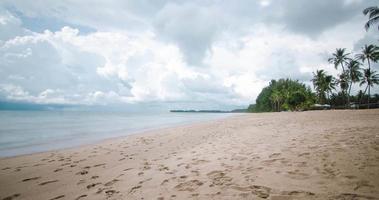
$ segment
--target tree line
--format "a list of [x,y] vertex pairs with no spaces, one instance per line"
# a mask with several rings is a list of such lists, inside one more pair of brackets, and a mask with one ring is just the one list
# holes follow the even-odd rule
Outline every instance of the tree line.
[[[337,108],[350,108],[353,104],[359,106],[363,104],[370,108],[370,102],[379,102],[379,94],[371,95],[371,89],[379,84],[379,74],[371,68],[372,64],[379,62],[379,47],[373,44],[363,46],[361,51],[355,54],[347,52],[346,48],[337,48],[336,50],[328,60],[329,63],[333,64],[336,69],[341,70],[339,74],[335,77],[329,74],[324,70],[316,70],[313,74],[312,81],[315,93],[303,83],[289,79],[272,80],[267,87],[263,88],[256,100],[256,104],[250,105],[247,111],[254,112],[264,112],[288,110],[303,110],[312,109],[315,103],[322,104],[327,104],[332,107]],[[370,18],[365,25],[366,31],[375,24],[379,22],[379,8],[375,6],[366,8],[362,13]],[[356,95],[351,95],[351,91],[354,84],[358,84],[359,87],[364,87],[364,90],[359,90]]]
[[[371,64],[379,61],[379,47],[371,44],[372,45],[365,45],[360,52],[354,55],[350,53],[346,53],[346,49],[342,48],[338,48],[327,61],[333,64],[335,68],[341,70],[337,77],[334,77],[323,70],[317,70],[313,75],[312,82],[316,91],[317,101],[322,104],[327,103],[332,104],[330,94],[335,98],[336,95],[342,97],[342,105],[335,105],[338,106],[344,106],[349,109],[351,102],[351,89],[354,84],[359,84],[359,87],[364,86],[364,90],[358,92],[359,95],[356,99],[360,102],[353,102],[358,105],[366,103],[369,108],[371,93],[371,88],[379,84],[379,74],[371,68]],[[336,90],[339,86],[340,92],[336,94],[332,93]],[[363,97],[367,94],[367,101],[364,101]]]

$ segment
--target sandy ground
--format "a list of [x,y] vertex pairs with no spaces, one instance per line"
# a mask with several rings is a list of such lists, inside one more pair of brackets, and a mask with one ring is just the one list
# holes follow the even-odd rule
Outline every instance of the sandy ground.
[[303,199],[379,199],[379,110],[364,111],[320,111],[289,113],[248,114],[215,121],[154,131],[127,137],[109,140],[101,143],[72,149],[8,158],[0,160],[0,199],[35,199],[39,200],[68,199],[233,199],[270,199],[274,200]]

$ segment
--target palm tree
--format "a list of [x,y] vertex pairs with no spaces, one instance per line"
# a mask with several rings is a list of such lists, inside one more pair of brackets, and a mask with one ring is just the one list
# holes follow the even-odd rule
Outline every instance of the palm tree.
[[313,84],[320,102],[322,105],[325,101],[326,97],[327,96],[329,100],[329,93],[331,93],[335,88],[335,80],[333,76],[329,75],[328,76],[324,70],[317,70],[316,73],[312,73],[314,74],[314,78],[312,80]]
[[338,79],[337,82],[339,85],[340,86],[343,97],[343,101],[345,104],[345,108],[346,106],[346,93],[349,86],[349,82],[348,77],[349,77],[347,72],[340,74]]
[[368,107],[369,109],[370,99],[370,91],[371,87],[374,87],[374,85],[378,85],[379,83],[379,74],[375,72],[377,71],[372,71],[369,69],[364,69],[364,76],[360,83],[360,86],[367,84],[366,88],[364,92],[364,95],[366,92],[368,88]]
[[324,70],[317,70],[316,73],[313,73],[314,75],[312,80],[311,80],[316,91],[320,104],[323,104],[325,99],[325,80],[326,74]]
[[347,68],[347,69],[349,77],[348,76],[350,83],[349,82],[348,97],[348,105],[350,105],[350,96],[352,84],[357,82],[361,80],[362,74],[360,66],[361,65],[358,61],[354,60],[352,60],[348,63]]
[[[346,76],[346,71],[344,67],[344,64],[347,64],[351,59],[348,57],[350,53],[346,53],[345,51],[347,50],[344,48],[337,48],[335,53],[332,54],[333,57],[332,57],[328,59],[329,63],[334,64],[334,66],[337,70],[339,65],[340,66],[341,64],[342,71],[342,75],[339,76]],[[343,94],[346,94],[346,91],[342,91]],[[349,87],[340,87],[346,89]],[[348,84],[348,82],[344,82],[344,84]],[[340,80],[342,80],[341,78]]]
[[273,103],[274,107],[274,111],[276,111],[280,112],[280,103],[282,99],[280,92],[276,89],[274,89],[270,97],[270,99]]
[[368,65],[368,69],[371,69],[371,65],[370,61],[375,62],[377,62],[379,53],[379,47],[378,47],[374,45],[366,45],[362,48],[362,52],[361,53],[356,55],[356,58],[360,60],[362,60],[362,62],[365,62],[367,60]]
[[359,90],[357,96],[356,95],[357,99],[358,101],[359,99],[359,103],[358,108],[359,108],[362,101],[362,99],[364,96],[364,92],[361,90]]
[[335,78],[331,75],[327,75],[325,78],[325,90],[327,94],[327,97],[330,105],[330,95],[335,88],[336,83]]
[[337,48],[335,53],[332,54],[333,57],[332,57],[328,59],[329,63],[334,64],[335,68],[338,69],[338,67],[340,64],[344,73],[345,71],[344,64],[345,64],[351,59],[347,56],[351,53],[345,53],[346,49],[344,48]]
[[372,25],[378,22],[379,20],[379,8],[376,6],[371,6],[373,7],[369,7],[363,10],[363,14],[369,16],[369,20],[366,22],[365,26],[366,32],[371,26]]

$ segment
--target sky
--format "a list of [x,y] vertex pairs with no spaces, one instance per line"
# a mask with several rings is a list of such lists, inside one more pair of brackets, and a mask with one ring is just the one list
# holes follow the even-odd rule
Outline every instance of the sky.
[[[48,0],[1,0],[0,5],[0,101],[45,104],[118,106],[123,108],[192,109],[229,109],[245,107],[254,102],[259,93],[272,79],[287,78],[296,79],[311,86],[312,72],[322,68],[334,76],[339,73],[327,60],[337,48],[345,48],[352,54],[359,52],[364,44],[378,44],[379,30],[375,27],[367,31],[363,28],[367,18],[361,13],[365,7],[378,5],[378,0],[319,0],[315,1],[293,0],[195,0],[191,1],[167,0],[111,0],[107,1],[93,0],[64,0],[60,1]],[[360,88],[354,85],[353,93]],[[379,67],[375,64],[374,69],[379,72]],[[379,92],[378,87],[372,92]]]

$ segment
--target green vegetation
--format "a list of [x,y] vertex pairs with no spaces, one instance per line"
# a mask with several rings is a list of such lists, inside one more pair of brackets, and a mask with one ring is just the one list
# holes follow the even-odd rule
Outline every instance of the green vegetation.
[[[263,88],[256,100],[256,104],[253,104],[248,107],[248,112],[275,112],[313,109],[311,108],[315,103],[323,105],[328,104],[332,108],[350,108],[354,107],[363,108],[363,105],[370,109],[370,104],[374,103],[377,108],[379,104],[379,95],[376,94],[372,97],[370,92],[372,87],[379,85],[379,74],[371,69],[371,64],[379,61],[379,47],[375,45],[371,44],[363,46],[361,51],[354,56],[344,48],[337,48],[336,50],[328,60],[328,62],[334,65],[335,69],[341,70],[337,77],[328,74],[323,69],[317,70],[313,74],[312,82],[314,87],[315,93],[303,83],[289,79],[272,80],[267,87]],[[379,8],[375,6],[367,8],[363,11],[364,15],[368,15],[369,19],[365,25],[366,31],[374,24],[379,23]],[[355,95],[351,95],[352,85],[359,83],[359,87],[363,86],[365,89],[360,91]],[[365,68],[363,63],[367,63],[367,67]]]
[[308,108],[314,104],[314,96],[310,88],[305,86],[305,84],[289,79],[282,79],[278,80],[272,80],[267,87],[263,88],[262,92],[258,96],[255,105],[249,106],[248,110],[251,112],[265,112],[293,110],[303,110]]
[[312,80],[316,93],[317,99],[320,104],[324,104],[326,103],[326,99],[329,99],[332,92],[334,90],[337,83],[334,77],[330,75],[327,75],[325,71],[323,70],[317,70],[315,74],[314,72],[314,77]]

